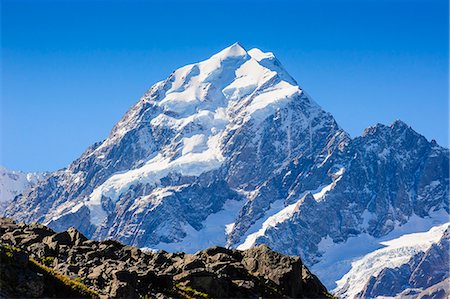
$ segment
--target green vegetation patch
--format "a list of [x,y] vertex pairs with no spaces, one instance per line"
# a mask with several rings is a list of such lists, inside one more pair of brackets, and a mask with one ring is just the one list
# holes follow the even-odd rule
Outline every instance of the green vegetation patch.
[[41,263],[46,266],[50,267],[53,263],[54,261],[54,257],[50,256],[46,256],[46,257],[41,258]]
[[188,286],[185,286],[178,283],[178,284],[175,285],[175,288],[183,295],[187,298],[209,298],[211,297],[207,294],[194,289]]
[[73,291],[80,294],[81,296],[89,298],[99,298],[98,293],[84,285],[83,283],[78,280],[72,279],[67,276],[62,274],[47,266],[42,264],[31,258],[30,259],[31,265],[35,267],[39,271],[53,278],[65,286],[68,287]]
[[20,252],[22,251],[18,248],[8,245],[2,245],[2,249],[4,250],[6,255],[8,258],[12,258],[14,254],[14,252]]

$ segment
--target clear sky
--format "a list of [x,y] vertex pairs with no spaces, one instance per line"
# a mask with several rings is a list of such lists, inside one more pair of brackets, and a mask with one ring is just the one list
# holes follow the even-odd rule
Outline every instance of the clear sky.
[[134,102],[154,83],[165,78],[178,67],[204,59],[238,40],[247,50],[255,47],[274,53],[288,71],[323,108],[333,114],[340,125],[353,136],[360,136],[365,127],[378,123],[389,124],[400,118],[430,140],[435,138],[441,145],[448,146],[448,0],[425,0],[283,1],[77,1],[1,0],[1,165],[18,170],[55,170],[66,166],[80,155],[89,145],[106,137],[113,126]]

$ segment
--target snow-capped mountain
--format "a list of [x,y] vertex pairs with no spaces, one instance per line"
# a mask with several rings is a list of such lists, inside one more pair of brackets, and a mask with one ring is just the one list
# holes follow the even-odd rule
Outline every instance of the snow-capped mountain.
[[[20,197],[7,213],[23,220],[37,220],[59,230],[75,224],[87,235],[99,238],[113,237],[139,246],[162,247],[166,244],[177,244],[194,231],[200,231],[208,217],[222,210],[223,205],[243,205],[259,187],[279,170],[300,157],[321,162],[327,153],[337,150],[339,144],[348,141],[348,136],[336,123],[332,116],[324,111],[301,90],[271,53],[263,53],[256,49],[247,52],[237,43],[204,61],[178,69],[165,80],[154,85],[122,118],[105,141],[94,145],[66,169],[52,174],[45,184]],[[195,250],[202,248],[204,244],[193,244]],[[222,228],[223,242],[227,238]]]
[[0,166],[0,212],[3,211],[14,198],[16,196],[26,190],[36,185],[38,182],[44,180],[48,173],[43,172],[30,172],[28,173],[20,171],[12,171],[4,167]]
[[378,125],[366,129],[363,136],[352,139],[338,125],[331,114],[327,113],[306,94],[272,54],[255,49],[247,51],[238,44],[234,44],[206,60],[180,68],[165,80],[154,84],[123,117],[104,141],[92,145],[84,154],[65,169],[53,173],[42,183],[18,196],[4,213],[18,220],[43,222],[57,231],[74,226],[88,236],[99,239],[112,238],[137,246],[168,250],[193,252],[216,244],[242,249],[263,243],[283,253],[301,255],[306,264],[321,269],[327,269],[327,261],[333,261],[327,249],[342,245],[348,254],[335,262],[344,261],[338,276],[320,277],[332,289],[351,269],[351,262],[368,254],[379,247],[357,253],[350,251],[354,239],[369,238],[377,240],[399,231],[417,219],[430,219],[434,227],[448,222],[449,151],[423,137],[399,120],[390,126]]

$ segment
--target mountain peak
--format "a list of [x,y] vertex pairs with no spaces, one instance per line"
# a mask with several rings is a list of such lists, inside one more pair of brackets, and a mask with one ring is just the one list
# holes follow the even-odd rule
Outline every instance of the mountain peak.
[[368,135],[372,135],[378,133],[384,133],[401,130],[402,131],[406,129],[409,129],[415,132],[409,125],[402,121],[398,119],[391,124],[392,125],[387,125],[380,123],[375,124],[377,125],[370,126],[364,130],[363,137]]
[[250,50],[249,49],[248,53],[251,57],[255,59],[259,62],[266,59],[275,59],[275,57],[273,53],[271,52],[264,52],[257,48],[254,48]]
[[363,138],[367,138],[371,140],[391,140],[392,144],[398,147],[403,146],[400,144],[410,147],[413,143],[415,148],[422,144],[427,144],[429,141],[422,135],[416,131],[410,126],[404,122],[400,120],[396,120],[390,125],[386,125],[378,123],[365,129],[361,137]]
[[248,55],[247,51],[237,42],[222,50],[216,54],[211,57],[214,57],[224,59],[234,57],[244,57]]
[[390,127],[396,129],[394,128],[405,129],[410,128],[410,126],[401,120],[400,119],[396,119],[391,125]]

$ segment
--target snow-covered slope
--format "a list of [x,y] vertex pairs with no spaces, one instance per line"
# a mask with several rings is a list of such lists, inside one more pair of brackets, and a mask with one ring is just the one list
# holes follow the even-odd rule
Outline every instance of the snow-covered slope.
[[9,170],[4,167],[0,166],[0,212],[2,212],[13,199],[17,195],[21,193],[25,190],[30,188],[36,185],[37,183],[45,178],[47,174],[40,172],[32,172],[28,173],[19,171],[13,171]]
[[[306,264],[323,266],[328,258],[323,246],[344,246],[361,237],[375,240],[399,232],[417,218],[443,222],[441,217],[448,217],[449,151],[428,140],[399,120],[388,126],[379,124],[367,129],[362,136],[352,139],[341,129],[332,116],[311,99],[287,72],[273,54],[254,49],[247,51],[237,43],[203,61],[185,66],[175,71],[166,79],[153,85],[121,119],[106,139],[91,146],[84,154],[65,169],[53,173],[42,183],[18,196],[4,213],[19,220],[42,222],[59,231],[74,226],[90,237],[99,239],[114,238],[129,244],[150,248],[193,252],[212,245],[247,248],[263,242],[283,253],[301,255]],[[366,251],[358,255],[341,256],[342,261],[347,261],[337,277],[324,273],[321,279],[333,285],[351,269],[348,262],[371,252]]]
[[[450,294],[450,287],[448,280],[450,276],[449,257],[450,230],[449,223],[435,227],[426,232],[410,234],[382,243],[386,247],[373,252],[354,263],[350,272],[339,282],[342,286],[339,290],[340,294],[346,297],[353,296],[360,298],[375,298],[384,297],[407,298],[418,298],[422,296],[426,298],[447,298]],[[435,295],[428,294],[432,289]],[[442,285],[438,288],[432,288],[432,287]],[[447,284],[441,284],[447,280]]]
[[[318,245],[321,256],[320,261],[312,267],[319,277],[324,277],[323,281],[328,289],[347,294],[346,292],[352,292],[356,294],[360,291],[356,288],[362,288],[372,275],[387,267],[395,267],[404,262],[418,251],[423,251],[424,247],[430,246],[430,241],[435,237],[439,238],[444,228],[450,220],[447,213],[442,211],[431,213],[430,216],[423,218],[414,215],[408,223],[397,227],[387,235],[380,238],[374,237],[366,233],[351,237],[344,242],[339,243],[335,243],[329,238],[323,239]],[[402,249],[396,250],[398,247],[391,245],[399,245]],[[436,233],[427,234],[430,230]],[[408,243],[402,243],[406,240],[411,241]],[[352,287],[347,290],[348,285]],[[396,257],[392,258],[394,254]]]
[[[446,223],[432,227],[430,230],[423,232],[417,232],[400,235],[396,232],[379,239],[372,238],[367,236],[359,236],[345,244],[340,244],[333,248],[328,248],[326,255],[330,256],[340,254],[341,258],[335,258],[335,262],[343,266],[345,256],[346,262],[351,262],[349,271],[344,274],[340,279],[336,281],[336,287],[334,291],[339,297],[346,298],[353,298],[363,291],[372,276],[378,276],[381,272],[387,268],[396,268],[408,263],[410,259],[419,253],[427,251],[434,244],[439,242],[450,223]],[[349,255],[345,255],[343,252],[348,253],[349,247],[348,243],[352,243],[352,246],[358,247],[358,251],[367,253],[349,260]],[[329,267],[323,267],[326,257],[323,261],[314,266],[320,272],[329,271],[336,268],[332,267],[330,261],[326,261]],[[410,225],[409,230],[413,231],[417,231],[417,227]],[[340,275],[334,272],[335,277]]]

